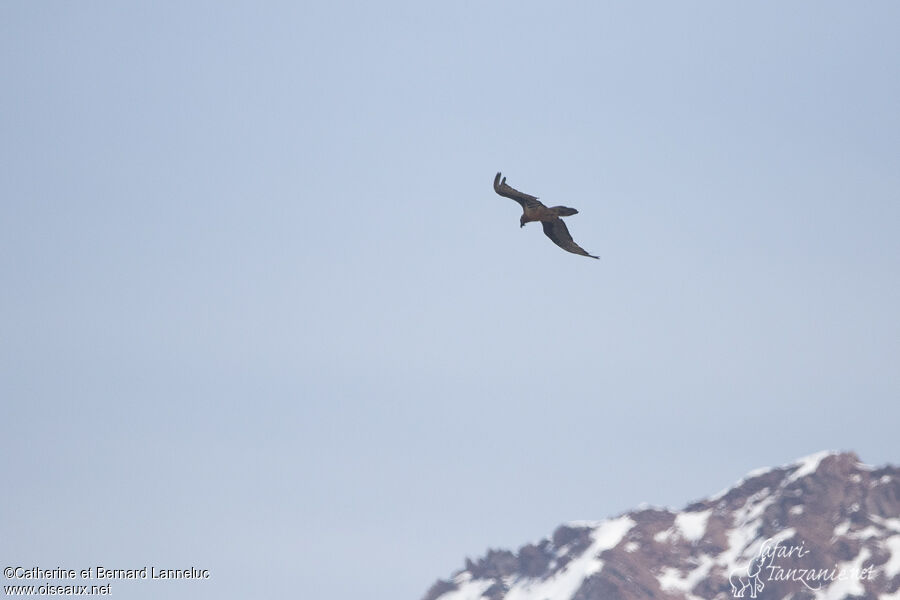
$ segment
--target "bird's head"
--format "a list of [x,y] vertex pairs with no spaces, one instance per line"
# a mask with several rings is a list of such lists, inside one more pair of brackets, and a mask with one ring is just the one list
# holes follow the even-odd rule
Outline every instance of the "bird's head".
[[523,214],[520,218],[520,229],[522,226],[523,228],[526,223],[525,217]]

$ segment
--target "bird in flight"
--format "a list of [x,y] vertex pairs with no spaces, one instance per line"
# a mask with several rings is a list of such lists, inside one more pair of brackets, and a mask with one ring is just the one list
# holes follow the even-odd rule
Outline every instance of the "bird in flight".
[[575,209],[563,206],[547,207],[535,197],[518,191],[507,184],[504,176],[501,180],[501,173],[497,172],[493,185],[496,193],[516,201],[523,207],[523,213],[520,219],[520,227],[531,221],[540,221],[545,235],[561,248],[569,252],[597,259],[598,256],[591,255],[575,243],[565,224],[560,217],[574,215],[579,212]]

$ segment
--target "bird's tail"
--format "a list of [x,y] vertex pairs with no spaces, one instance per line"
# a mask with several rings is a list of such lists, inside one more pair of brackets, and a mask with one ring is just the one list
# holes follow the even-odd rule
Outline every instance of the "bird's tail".
[[550,209],[558,216],[569,216],[577,214],[579,212],[575,209],[563,206],[555,206]]

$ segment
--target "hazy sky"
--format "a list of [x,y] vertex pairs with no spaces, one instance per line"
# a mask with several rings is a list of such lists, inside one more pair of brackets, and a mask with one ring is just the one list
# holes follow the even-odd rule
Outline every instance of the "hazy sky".
[[[514,547],[538,539],[566,520],[607,518],[643,502],[679,506],[727,487],[747,471],[826,449],[853,450],[873,465],[900,460],[900,8],[896,2],[818,2],[682,3],[4,2],[0,7],[0,385],[3,407],[0,561],[6,566],[211,569],[208,582],[113,582],[115,597],[411,599],[488,547]],[[601,261],[564,253],[535,224],[519,229],[520,206],[494,194],[490,183],[499,169],[521,190],[581,211],[567,221],[576,240]]]

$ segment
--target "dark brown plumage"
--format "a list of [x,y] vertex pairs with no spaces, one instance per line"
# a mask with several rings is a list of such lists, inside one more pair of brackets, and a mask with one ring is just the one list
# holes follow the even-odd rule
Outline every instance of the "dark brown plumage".
[[520,228],[528,222],[541,221],[545,235],[560,247],[569,252],[597,259],[598,256],[591,255],[575,243],[565,224],[560,217],[573,215],[579,212],[575,209],[563,206],[548,207],[539,201],[537,197],[522,193],[508,185],[504,176],[501,180],[501,173],[497,172],[494,181],[494,189],[497,194],[514,200],[522,206],[523,214],[520,218]]

